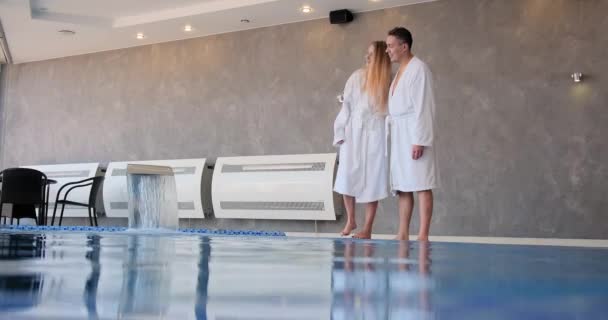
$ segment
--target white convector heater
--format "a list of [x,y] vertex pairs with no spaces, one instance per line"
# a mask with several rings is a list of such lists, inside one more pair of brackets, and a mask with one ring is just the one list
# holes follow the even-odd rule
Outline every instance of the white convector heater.
[[336,220],[336,212],[334,206],[333,185],[336,162],[336,153],[328,154],[313,154],[237,157],[227,157],[217,158],[213,175],[211,193],[214,214],[216,218],[270,219],[293,220]]
[[[48,179],[56,180],[57,184],[50,184],[49,203],[49,208],[48,217],[52,216],[54,206],[56,200],[57,192],[64,184],[94,177],[102,174],[99,163],[77,163],[73,164],[41,165],[23,166],[23,168],[31,168],[45,173]],[[76,202],[85,203],[89,203],[90,186],[75,189],[69,193],[68,200]],[[88,217],[88,212],[87,208],[76,206],[66,205],[64,213],[64,217]],[[61,207],[57,207],[57,220],[59,217]],[[62,199],[69,186],[62,191]]]
[[151,165],[168,166],[173,169],[175,176],[179,216],[181,218],[204,218],[204,214],[201,196],[201,189],[202,179],[206,158],[197,159],[162,160],[140,161],[111,162],[108,166],[104,183],[103,191],[105,212],[108,217],[128,217],[128,204],[127,181],[126,172],[127,164],[144,164]]

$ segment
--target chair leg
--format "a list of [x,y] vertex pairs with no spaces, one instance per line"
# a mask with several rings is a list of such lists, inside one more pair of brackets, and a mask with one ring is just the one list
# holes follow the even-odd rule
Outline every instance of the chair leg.
[[14,215],[14,203],[11,208],[10,225],[14,224],[13,223]]
[[62,206],[60,214],[59,222],[59,226],[63,225],[62,224],[62,220],[64,212],[65,207],[65,203],[62,203]]
[[35,219],[36,225],[39,225],[44,224],[44,216],[46,215],[45,204],[44,205],[45,201],[43,198],[43,200],[39,205],[38,216],[35,215]]
[[99,226],[98,224],[97,213],[95,208],[92,208],[93,212],[93,215],[96,228],[97,227]]
[[48,215],[48,209],[50,190],[50,186],[48,183],[46,186],[45,209],[45,214],[43,220],[43,225],[47,225]]
[[88,209],[88,213],[90,224],[90,226],[93,226],[93,221],[91,212],[91,208],[90,207],[86,208]]
[[54,225],[55,216],[56,216],[57,207],[58,203],[56,202],[54,206],[53,214],[52,216],[51,225]]

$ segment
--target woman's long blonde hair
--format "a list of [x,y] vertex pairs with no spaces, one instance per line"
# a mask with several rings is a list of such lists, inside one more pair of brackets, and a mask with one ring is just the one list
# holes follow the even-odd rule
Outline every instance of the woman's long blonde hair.
[[370,98],[376,112],[385,113],[387,112],[387,108],[391,79],[391,60],[386,52],[387,46],[384,41],[375,41],[371,43],[374,49],[374,53],[370,63],[365,67],[366,73],[365,80],[363,84],[363,89]]

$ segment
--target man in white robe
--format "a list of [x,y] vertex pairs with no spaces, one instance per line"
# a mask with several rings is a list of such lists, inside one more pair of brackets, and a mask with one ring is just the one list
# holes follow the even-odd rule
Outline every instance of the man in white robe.
[[418,195],[420,214],[420,227],[418,235],[418,241],[428,241],[429,232],[433,206],[433,189],[438,187],[439,179],[434,144],[434,123],[435,105],[432,84],[432,75],[427,65],[421,60],[413,55],[411,51],[412,43],[411,33],[405,28],[399,27],[390,31],[387,38],[387,51],[393,63],[399,64],[399,69],[392,83],[389,94],[389,115],[386,120],[386,124],[390,129],[391,152],[390,159],[390,187],[393,194],[398,194],[398,200],[400,223],[397,240],[409,240],[409,227],[414,204],[414,191]]

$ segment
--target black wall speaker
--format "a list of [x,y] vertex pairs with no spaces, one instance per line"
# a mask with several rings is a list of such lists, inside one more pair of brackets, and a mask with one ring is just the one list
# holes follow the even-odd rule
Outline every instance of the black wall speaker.
[[344,9],[340,10],[330,11],[330,23],[333,24],[342,24],[351,22],[354,18],[353,14],[348,10]]

